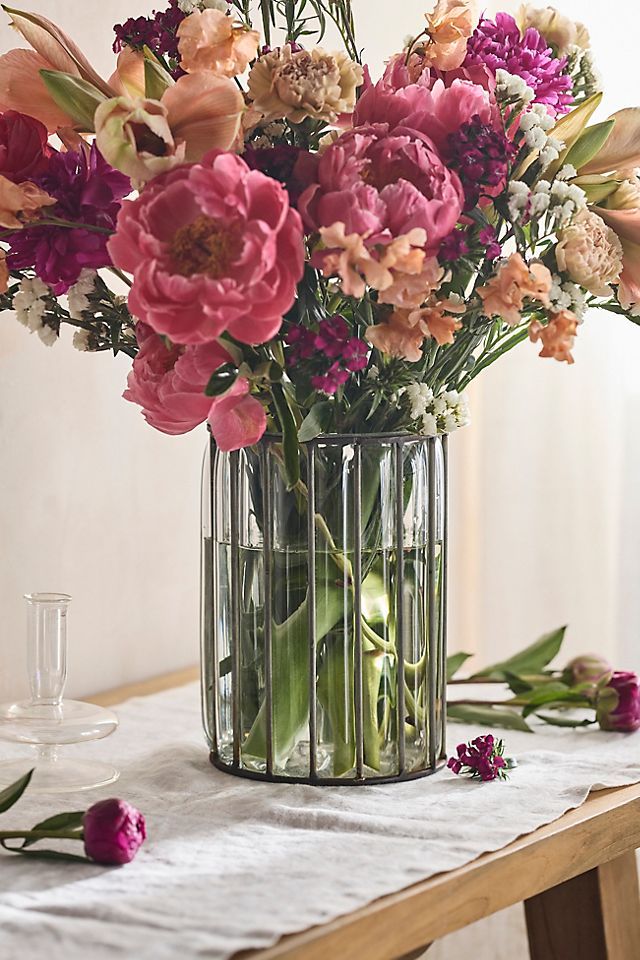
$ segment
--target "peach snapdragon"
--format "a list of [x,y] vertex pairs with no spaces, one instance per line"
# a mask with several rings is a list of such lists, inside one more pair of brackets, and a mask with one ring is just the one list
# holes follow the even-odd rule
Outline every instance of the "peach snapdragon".
[[548,322],[545,326],[538,321],[531,322],[529,329],[529,337],[532,342],[542,342],[542,347],[539,356],[545,358],[551,358],[573,364],[574,359],[571,353],[577,332],[578,320],[570,310],[562,310],[551,314]]
[[256,57],[260,38],[257,31],[251,30],[236,22],[221,10],[208,8],[202,11],[196,10],[180,23],[177,33],[181,67],[188,73],[209,70],[220,76],[229,77],[237,76],[245,71],[250,61]]
[[478,293],[483,302],[485,311],[488,317],[498,316],[511,326],[520,324],[525,298],[537,301],[550,308],[549,294],[552,284],[552,275],[544,264],[536,262],[527,264],[519,253],[514,253],[499,267],[495,276],[485,285],[478,289]]

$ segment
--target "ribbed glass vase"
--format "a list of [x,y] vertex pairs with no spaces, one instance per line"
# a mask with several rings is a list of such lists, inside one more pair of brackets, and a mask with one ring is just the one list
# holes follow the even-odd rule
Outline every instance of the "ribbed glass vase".
[[202,635],[203,719],[214,765],[231,773],[261,779],[343,785],[406,779],[431,773],[444,757],[446,628],[446,437],[330,435],[302,444],[301,480],[293,490],[287,490],[280,437],[265,437],[257,446],[229,454],[220,452],[210,439],[203,470]]

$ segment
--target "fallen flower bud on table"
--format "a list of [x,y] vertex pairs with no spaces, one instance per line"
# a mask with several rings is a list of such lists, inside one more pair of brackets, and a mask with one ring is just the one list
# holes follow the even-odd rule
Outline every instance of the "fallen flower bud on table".
[[[86,811],[68,812],[55,815],[39,823],[30,830],[0,831],[0,846],[9,852],[50,859],[68,860],[109,865],[122,865],[133,860],[146,837],[145,819],[141,812],[126,801],[114,797],[96,803]],[[30,770],[24,777],[0,792],[0,814],[10,809],[20,798],[27,788],[34,771]],[[34,848],[35,844],[47,839],[58,840],[76,840],[84,843],[85,856],[51,849]],[[8,845],[11,840],[23,841],[19,846]]]

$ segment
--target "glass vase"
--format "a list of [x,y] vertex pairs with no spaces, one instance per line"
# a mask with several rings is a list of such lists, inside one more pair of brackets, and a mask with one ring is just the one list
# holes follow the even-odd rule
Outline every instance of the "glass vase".
[[301,479],[294,489],[287,488],[281,439],[267,436],[255,447],[223,454],[210,439],[203,470],[202,627],[202,689],[204,726],[214,765],[231,773],[260,779],[327,784],[357,784],[409,779],[431,773],[444,758],[446,629],[446,437],[330,435],[301,444]]

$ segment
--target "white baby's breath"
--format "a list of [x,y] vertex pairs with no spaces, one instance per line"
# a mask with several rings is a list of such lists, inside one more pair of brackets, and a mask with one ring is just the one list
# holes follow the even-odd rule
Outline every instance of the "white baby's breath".
[[51,290],[44,282],[36,277],[31,278],[23,278],[20,283],[19,288],[13,299],[13,305],[18,321],[26,327],[32,333],[36,333],[42,342],[47,346],[51,346],[58,340],[58,330],[44,320],[47,310],[46,297],[51,295]]
[[93,292],[95,288],[96,272],[85,268],[81,273],[79,278],[73,286],[68,290],[67,295],[69,313],[72,319],[77,320],[82,320],[84,312],[90,309],[89,295]]
[[428,385],[421,383],[414,383],[407,386],[403,392],[410,401],[410,419],[415,422],[419,432],[425,436],[435,436],[439,434],[452,432],[470,422],[468,403],[466,397],[455,391],[444,392],[436,397]]

